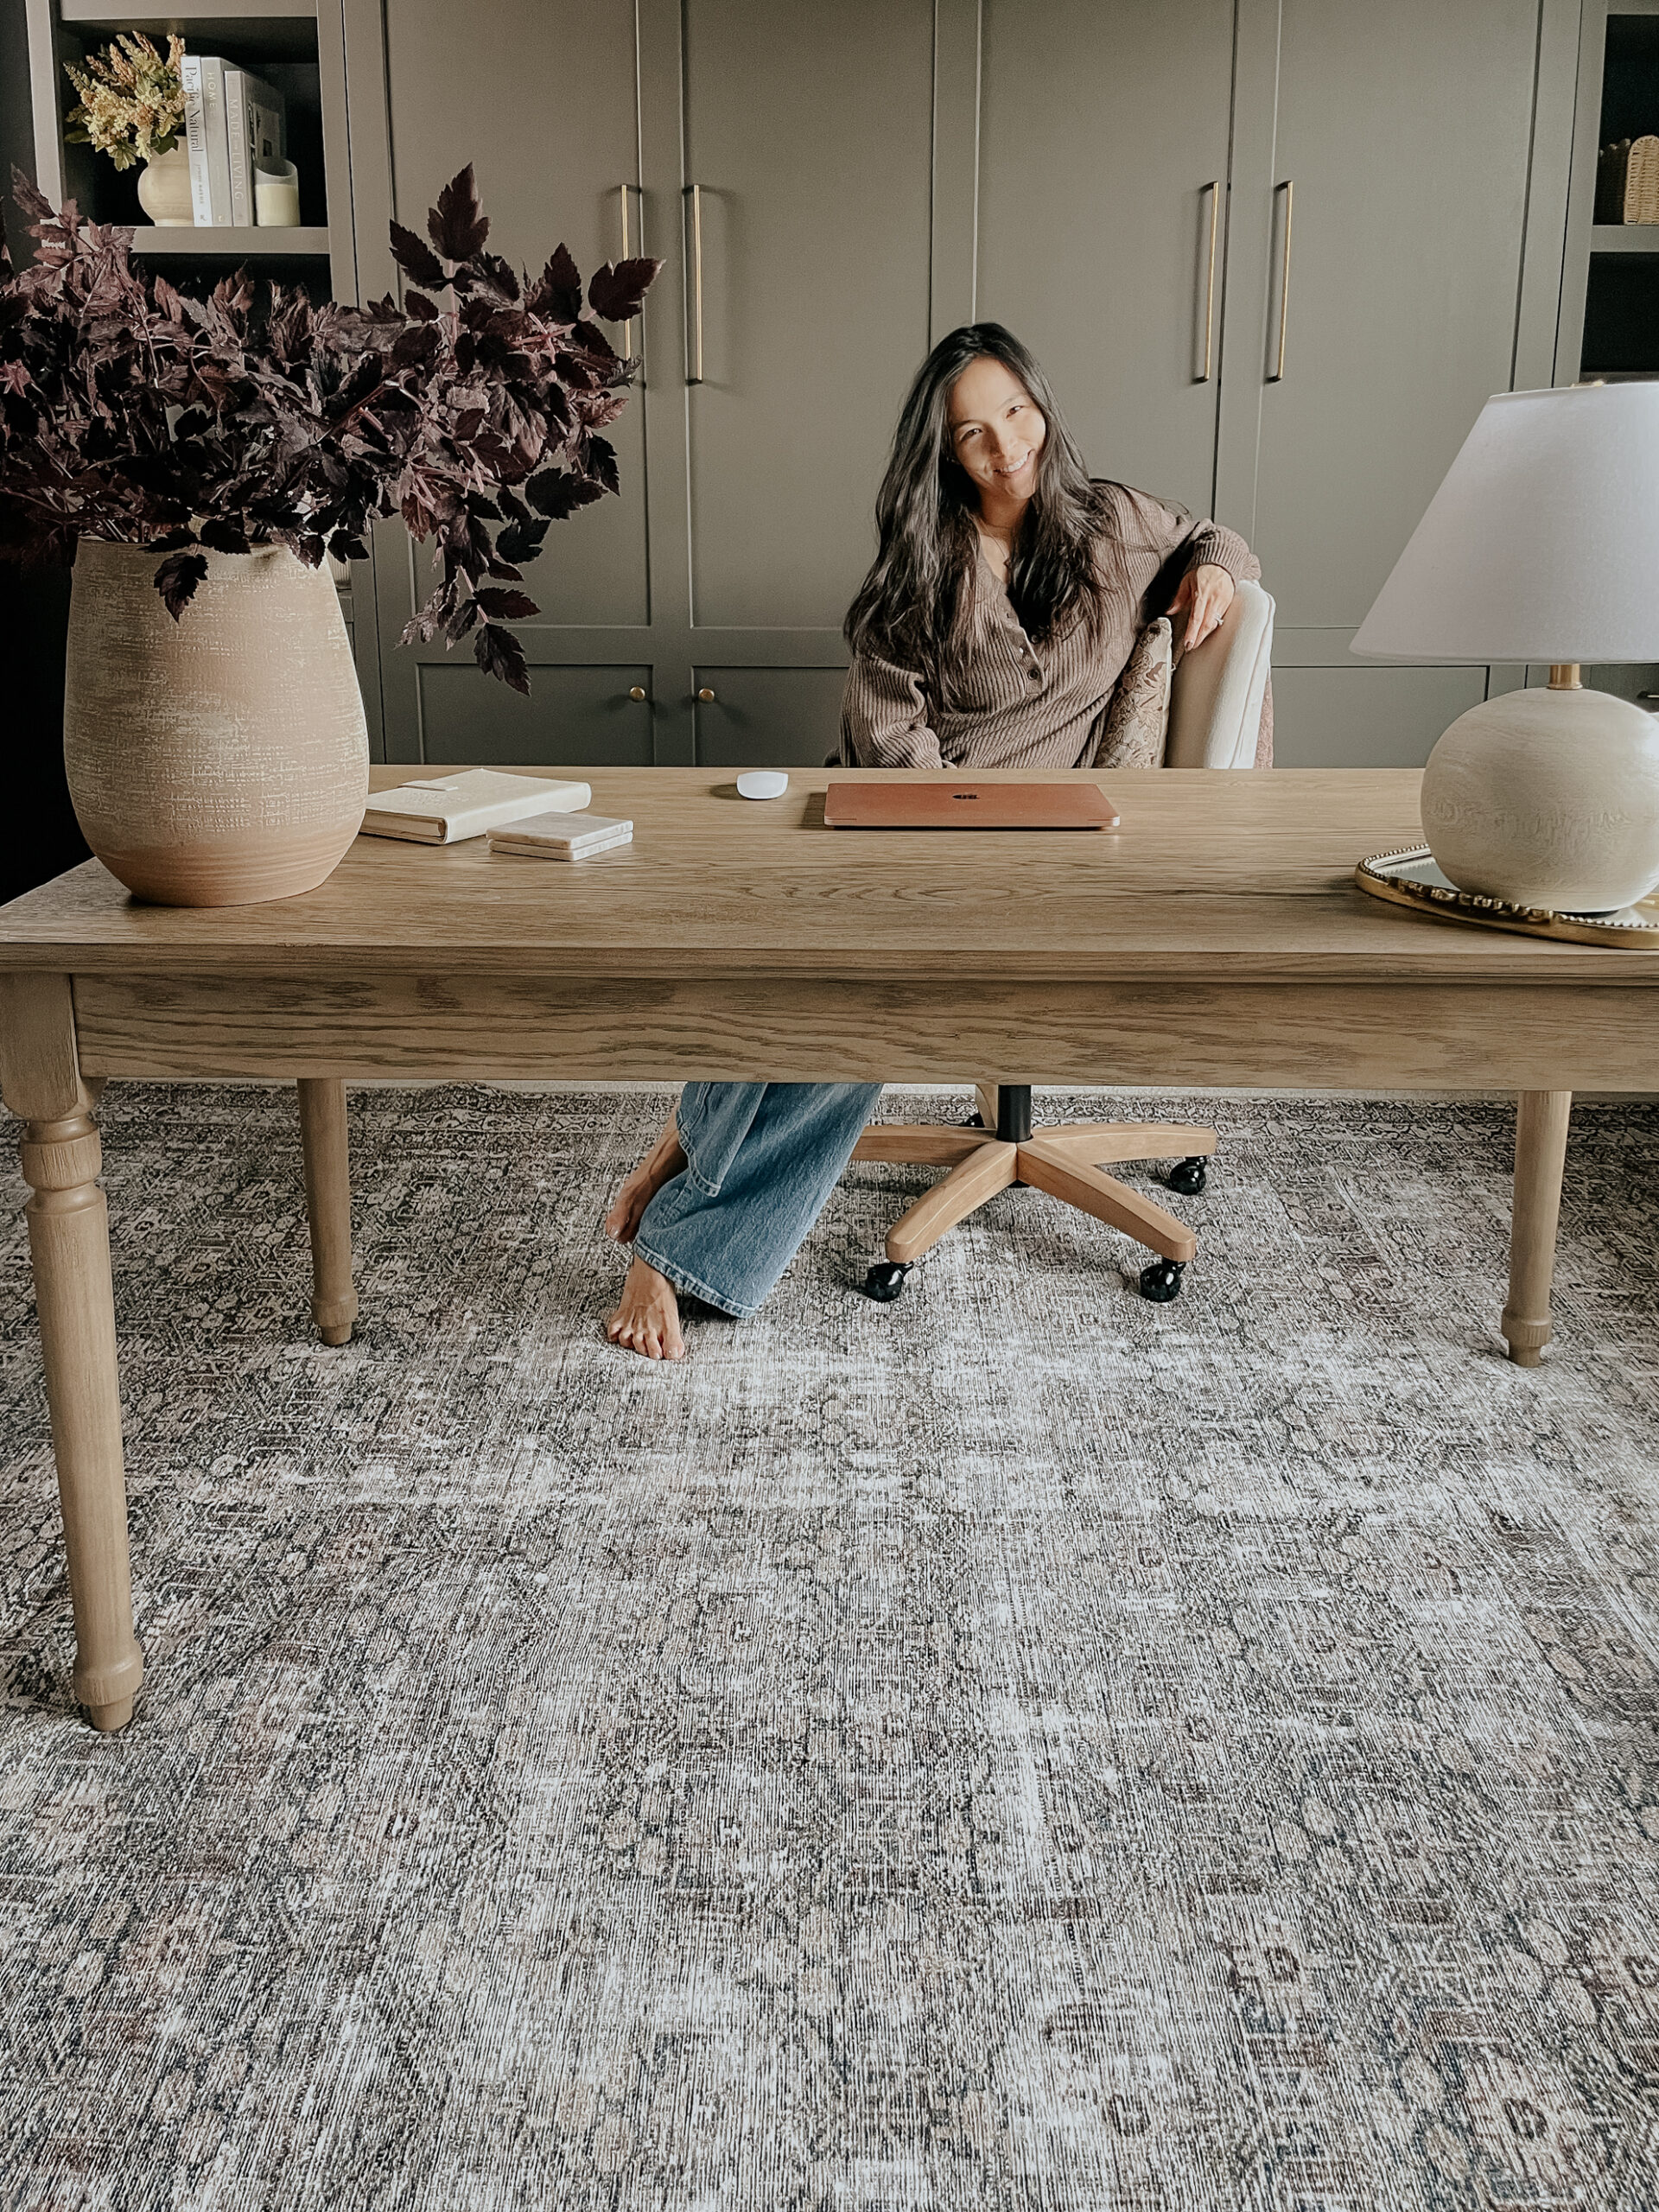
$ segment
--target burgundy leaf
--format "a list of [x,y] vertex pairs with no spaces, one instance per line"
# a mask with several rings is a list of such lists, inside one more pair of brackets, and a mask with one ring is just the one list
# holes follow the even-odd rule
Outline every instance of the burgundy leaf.
[[601,365],[608,365],[618,358],[609,340],[595,324],[584,318],[578,321],[573,327],[573,335],[595,362]]
[[437,251],[451,262],[466,262],[482,250],[490,227],[479,202],[472,163],[468,163],[441,192],[436,207],[429,213],[428,233]]
[[524,620],[540,612],[537,604],[523,592],[486,588],[476,591],[475,598],[481,610],[493,620],[506,621]]
[[476,257],[476,271],[480,279],[489,285],[507,300],[516,302],[519,299],[520,290],[518,277],[509,264],[500,257],[493,254],[482,254]]
[[613,493],[620,493],[620,477],[614,448],[601,436],[593,435],[587,439],[585,458],[588,473],[607,491]]
[[512,632],[486,622],[478,631],[474,642],[474,658],[486,674],[499,679],[524,696],[531,694],[525,658],[522,646]]
[[171,616],[177,622],[207,572],[207,562],[200,553],[180,551],[169,555],[159,566],[152,580]]
[[394,343],[390,358],[393,369],[429,367],[441,346],[441,334],[433,321],[417,321],[405,327]]
[[423,293],[416,289],[410,289],[404,292],[405,305],[410,314],[418,321],[427,322],[434,321],[438,317],[440,311],[435,303]]
[[480,621],[483,611],[476,598],[469,598],[461,601],[442,624],[447,650],[463,637]]
[[556,470],[547,470],[530,479],[524,487],[527,499],[537,512],[553,520],[562,520],[602,496],[602,487],[577,476]]
[[579,271],[568,249],[562,242],[546,264],[536,290],[541,296],[538,302],[528,302],[535,312],[555,323],[573,324],[582,314],[582,289]]
[[496,541],[496,551],[499,558],[509,563],[517,563],[533,558],[538,551],[550,525],[544,520],[511,523],[499,533]]
[[390,236],[394,258],[409,276],[418,285],[442,287],[446,280],[442,265],[426,242],[407,227],[394,221],[390,225]]
[[588,302],[594,312],[606,321],[626,321],[638,315],[645,293],[663,265],[659,259],[636,258],[613,264],[608,263],[594,272],[588,287]]
[[11,172],[12,197],[19,209],[39,224],[54,224],[57,219],[49,201],[22,169],[14,163]]
[[250,549],[245,531],[236,522],[227,519],[209,519],[202,524],[198,533],[201,544],[213,550],[232,554],[246,554]]

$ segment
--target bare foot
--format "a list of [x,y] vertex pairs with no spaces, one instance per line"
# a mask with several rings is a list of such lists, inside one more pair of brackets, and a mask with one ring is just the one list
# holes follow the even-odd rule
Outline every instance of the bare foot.
[[604,1221],[605,1232],[615,1241],[632,1243],[646,1207],[657,1191],[684,1168],[687,1159],[679,1143],[676,1117],[672,1113],[652,1150],[625,1180]]
[[632,1262],[623,1287],[620,1304],[606,1325],[608,1340],[649,1358],[675,1360],[683,1357],[684,1349],[676,1294],[668,1279],[637,1255]]

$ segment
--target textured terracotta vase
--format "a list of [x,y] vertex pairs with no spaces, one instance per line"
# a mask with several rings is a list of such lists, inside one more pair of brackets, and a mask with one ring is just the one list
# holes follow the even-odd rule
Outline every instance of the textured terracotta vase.
[[368,766],[365,720],[346,632],[327,567],[312,571],[282,547],[207,556],[209,573],[176,624],[151,582],[160,558],[152,550],[81,539],[74,562],[67,664],[65,755],[70,793],[83,834],[103,864],[142,899],[195,907],[253,903],[298,895],[326,880],[353,840],[365,809]]
[[151,156],[144,164],[137,185],[138,201],[154,226],[169,227],[194,226],[194,215],[188,156],[184,146],[179,143],[166,154]]

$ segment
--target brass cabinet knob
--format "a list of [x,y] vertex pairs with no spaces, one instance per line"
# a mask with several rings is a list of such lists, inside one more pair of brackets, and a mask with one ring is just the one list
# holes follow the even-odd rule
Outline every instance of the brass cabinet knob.
[[716,696],[713,689],[705,687],[700,689],[697,694],[698,700],[703,702],[714,702]]
[[647,696],[645,690],[642,687],[636,685],[630,688],[628,695],[631,700],[637,702],[645,702]]

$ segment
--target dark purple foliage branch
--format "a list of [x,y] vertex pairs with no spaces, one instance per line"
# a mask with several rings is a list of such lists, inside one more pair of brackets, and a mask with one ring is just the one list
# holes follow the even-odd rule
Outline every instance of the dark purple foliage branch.
[[619,357],[597,324],[632,318],[661,264],[646,258],[605,265],[586,287],[563,244],[533,281],[486,249],[488,229],[469,165],[442,190],[423,238],[394,223],[391,250],[410,282],[401,308],[391,296],[361,308],[313,303],[302,290],[256,285],[243,269],[199,302],[131,267],[131,230],[81,223],[73,200],[59,213],[15,169],[14,193],[39,244],[34,263],[16,273],[0,241],[0,559],[67,564],[81,536],[155,548],[157,589],[177,620],[207,571],[204,550],[238,554],[260,543],[284,544],[306,563],[363,557],[369,524],[397,514],[416,541],[433,540],[441,581],[404,632],[404,641],[472,638],[479,665],[520,691],[529,690],[523,647],[507,625],[540,611],[518,584],[551,525],[620,486],[615,452],[601,433],[621,411],[636,364]]

